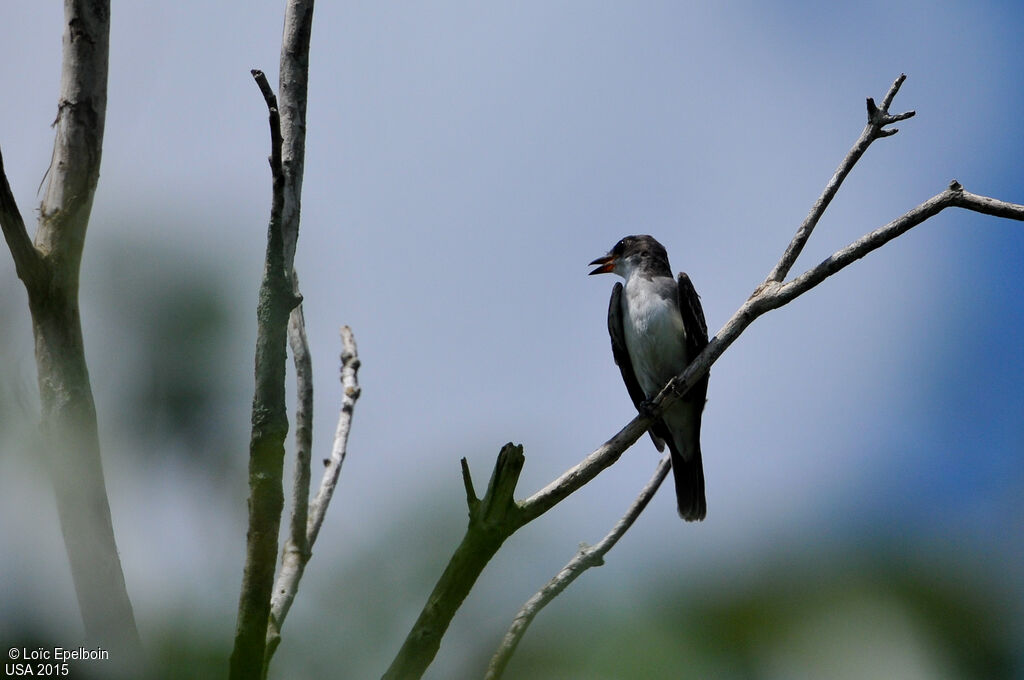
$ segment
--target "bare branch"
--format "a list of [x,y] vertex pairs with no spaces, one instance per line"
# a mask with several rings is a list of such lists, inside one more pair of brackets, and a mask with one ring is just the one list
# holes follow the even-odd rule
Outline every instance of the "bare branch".
[[[296,374],[296,392],[297,398],[295,436],[295,446],[296,460],[293,487],[293,510],[290,521],[289,540],[301,555],[309,552],[306,531],[308,519],[309,491],[310,486],[313,415],[313,376],[312,363],[305,326],[303,308],[301,304],[290,313],[288,328],[288,338]],[[291,274],[294,295],[301,300],[300,286],[297,272],[293,267]]]
[[[307,541],[308,503],[311,472],[310,467],[312,443],[313,408],[313,378],[312,363],[304,323],[303,307],[299,305],[292,312],[289,320],[288,335],[296,373],[297,401],[295,435],[296,465],[293,489],[293,511],[290,523],[290,539],[301,553],[307,552]],[[293,269],[292,276],[297,291],[298,285],[296,273]]]
[[496,680],[501,677],[511,657],[530,624],[539,612],[586,570],[604,564],[604,557],[632,525],[647,505],[671,469],[671,457],[666,455],[660,461],[653,476],[643,488],[624,515],[601,541],[593,546],[582,546],[576,555],[539,591],[528,600],[519,611],[490,662],[484,680]]
[[245,558],[234,645],[230,662],[230,679],[260,678],[263,674],[281,514],[283,509],[283,473],[284,443],[288,428],[285,394],[287,327],[291,312],[299,303],[290,276],[290,266],[286,266],[282,230],[282,215],[284,200],[284,175],[281,163],[281,145],[280,122],[275,99],[262,71],[253,70],[252,74],[263,95],[268,108],[272,143],[271,164],[273,187],[264,270],[257,307],[257,337],[255,359],[255,386],[252,410],[249,467],[249,518]]
[[53,487],[69,565],[87,638],[98,646],[110,648],[120,667],[108,669],[116,675],[142,663],[140,642],[116,544],[103,472],[97,418],[85,354],[78,298],[81,257],[98,180],[106,111],[110,9],[108,0],[65,0],[62,60],[52,163],[33,244],[13,195],[0,156],[0,223],[18,274],[26,288],[32,320],[41,411],[40,451]]
[[[906,79],[906,74],[901,73],[890,87],[883,99],[881,110],[887,112],[903,83]],[[914,115],[911,111],[909,115]]]
[[[281,641],[280,629],[297,592],[298,584],[310,555],[306,532],[309,498],[313,405],[312,368],[301,305],[292,310],[288,326],[288,337],[296,370],[297,398],[295,442],[296,456],[292,496],[293,507],[289,524],[289,533],[282,551],[281,564],[271,598],[271,607],[267,630],[263,672],[265,678],[272,657]],[[292,276],[296,293],[298,288],[296,273],[293,269]]]
[[332,450],[317,493],[311,504],[307,532],[307,541],[310,549],[315,542],[323,522],[325,514],[337,484],[342,465],[346,456],[348,439],[355,406],[361,392],[357,376],[361,363],[352,331],[348,326],[343,326],[340,331],[342,344],[341,363],[341,379],[343,390],[342,404],[336,429]]
[[275,186],[275,195],[277,191],[277,184],[284,182],[284,172],[282,160],[282,142],[281,122],[277,99],[268,81],[264,72],[258,69],[251,69],[251,73],[263,96],[268,109],[268,116],[271,135],[271,154],[269,161]]
[[18,277],[23,281],[30,295],[33,295],[45,273],[43,262],[38,252],[34,247],[8,181],[4,167],[2,153],[0,153],[0,226],[12,255]]
[[[284,404],[287,324],[292,310],[302,301],[292,277],[300,211],[310,31],[314,4],[312,0],[287,0],[281,51],[281,94],[284,122],[275,97],[262,71],[251,71],[268,105],[272,148],[270,162],[274,181],[265,268],[258,307],[259,325],[256,356],[256,388],[254,397],[250,454],[249,531],[234,650],[231,657],[230,677],[234,680],[264,676],[269,657],[266,644],[280,516],[283,508],[282,468],[288,420]],[[311,542],[308,532],[305,549],[291,554],[305,564]],[[283,615],[274,624],[279,628]]]
[[959,182],[953,180],[950,185],[950,189],[954,194],[952,199],[955,206],[976,212],[1009,219],[1024,220],[1024,206],[1006,202],[996,199],[971,193],[963,189]]
[[890,88],[884,99],[881,110],[876,107],[873,99],[867,98],[868,121],[861,134],[839,166],[793,238],[782,257],[765,280],[761,287],[783,281],[792,267],[821,217],[850,171],[875,139],[893,135],[897,130],[883,130],[884,126],[896,121],[912,117],[916,113],[912,111],[893,116],[888,113],[888,108],[906,77],[902,73]]
[[591,453],[578,464],[569,469],[555,480],[520,503],[524,524],[538,517],[556,505],[595,477],[602,471],[618,460],[622,453],[645,434],[652,420],[638,415],[611,438]]
[[464,486],[466,494],[467,506],[472,511],[475,506],[479,503],[474,487],[470,470],[467,459],[464,456],[460,461]]
[[764,297],[765,311],[784,305],[867,254],[877,249],[948,207],[959,207],[973,211],[1018,220],[1024,220],[1024,206],[966,192],[955,179],[946,190],[922,203],[895,220],[864,236],[836,252],[821,263],[786,284],[767,292]]
[[282,551],[281,564],[271,599],[271,611],[268,623],[265,657],[263,672],[265,677],[269,663],[281,640],[280,630],[297,590],[297,586],[310,555],[305,529],[308,516],[308,498],[309,494],[312,414],[312,370],[300,305],[292,313],[289,323],[288,334],[297,376],[297,400],[295,445],[296,449],[296,463],[293,485],[293,508],[289,525],[289,534]]
[[96,186],[98,182],[105,122],[109,49],[109,2],[92,0],[66,0],[61,89],[56,118],[53,125],[56,131],[54,148],[48,173],[49,180],[40,209],[39,225],[35,237],[36,246],[42,255],[54,263],[52,275],[63,280],[62,284],[77,289],[81,256]]
[[284,204],[282,217],[285,263],[288,270],[292,268],[298,236],[304,166],[309,56],[314,0],[289,0],[285,15],[279,71],[280,110],[283,144],[281,150],[284,169]]
[[[499,453],[484,497],[477,502],[472,502],[475,496],[467,491],[469,506],[469,521],[466,533],[427,600],[425,605],[398,653],[383,677],[386,680],[404,680],[421,677],[437,653],[442,638],[455,613],[468,594],[484,567],[506,539],[522,524],[521,514],[513,496],[524,462],[522,446],[506,443]],[[468,477],[468,466],[464,464],[464,482]]]
[[[280,572],[274,587],[267,636],[264,667],[265,673],[273,655],[280,643],[280,630],[294,600],[306,565],[311,557],[313,547],[338,480],[342,464],[346,455],[348,435],[356,401],[361,393],[357,378],[360,362],[351,328],[344,326],[341,331],[342,349],[341,358],[341,379],[343,390],[343,400],[333,447],[316,498],[311,507],[308,502],[309,482],[309,450],[298,456],[294,500],[296,511],[292,514],[291,534],[283,551]],[[290,325],[292,345],[298,367],[301,348],[296,348],[297,334]],[[300,437],[297,431],[297,446],[307,445],[308,439],[298,442]],[[301,329],[301,346],[305,348],[305,331]],[[301,427],[302,419],[297,417],[297,427]],[[310,414],[312,408],[310,387]],[[303,389],[300,385],[300,401]],[[305,472],[298,470],[304,465]],[[303,524],[299,525],[300,513]]]

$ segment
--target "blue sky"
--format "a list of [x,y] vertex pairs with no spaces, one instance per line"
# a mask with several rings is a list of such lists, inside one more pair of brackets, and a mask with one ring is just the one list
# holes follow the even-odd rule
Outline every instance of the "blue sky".
[[[909,76],[892,109],[917,111],[896,136],[879,141],[857,166],[796,265],[796,273],[943,189],[954,176],[972,191],[1022,203],[1024,11],[1009,3],[788,3],[400,3],[319,3],[314,21],[303,220],[297,257],[317,377],[316,442],[326,455],[338,402],[336,327],[351,324],[361,350],[363,387],[342,484],[321,538],[321,554],[337,556],[369,543],[380,524],[414,528],[422,512],[448,513],[453,530],[439,542],[454,546],[462,519],[458,459],[465,454],[480,480],[506,440],[525,444],[524,496],[572,465],[626,423],[633,411],[610,355],[604,318],[611,280],[587,277],[587,263],[628,233],[651,233],[666,245],[674,268],[691,274],[713,334],[763,279],[865,122],[864,97],[880,98],[901,71]],[[894,529],[953,544],[996,546],[1007,575],[1024,562],[1020,536],[1023,438],[1024,232],[1018,223],[949,211],[854,265],[807,296],[755,323],[713,368],[703,434],[709,512],[702,526],[679,523],[669,494],[659,494],[641,522],[621,566],[677,562],[695,571],[762,550],[771,541]],[[186,277],[192,256],[226,271],[234,315],[250,334],[269,202],[267,115],[248,69],[276,73],[282,2],[189,2],[114,4],[107,138],[89,245],[167,248]],[[124,342],[117,329],[90,318],[100,261],[86,248],[83,308],[95,390],[109,440],[106,463],[125,569],[143,610],[185,588],[157,592],[159,565],[184,559],[175,546],[237,540],[245,491],[239,479],[206,507],[174,462],[139,462],[117,431],[118,363],[107,350]],[[9,94],[0,115],[0,141],[9,178],[26,216],[50,156],[59,66],[60,9],[32,1],[6,2],[0,24],[0,83]],[[656,453],[645,440],[537,528],[538,557],[511,601],[524,600],[581,540],[596,541],[653,471]],[[0,298],[14,328],[27,317],[10,258],[0,257]],[[173,570],[184,583],[207,567],[236,580],[242,554],[236,549],[203,565]],[[31,342],[27,332],[4,336],[9,361],[30,362]],[[251,370],[251,339],[232,356],[242,386]],[[244,395],[225,428],[244,432],[247,404]],[[152,524],[129,511],[141,502],[163,523],[156,541]],[[11,540],[32,544],[35,536],[4,522]],[[60,555],[55,524],[44,548]],[[224,515],[210,523],[203,507]]]

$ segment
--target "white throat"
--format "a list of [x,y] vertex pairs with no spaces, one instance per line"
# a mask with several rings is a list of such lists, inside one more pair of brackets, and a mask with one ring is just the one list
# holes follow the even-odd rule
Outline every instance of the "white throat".
[[665,277],[647,278],[634,268],[629,268],[622,299],[624,333],[626,345],[636,377],[648,398],[654,397],[667,381],[684,370],[688,362],[685,349],[685,329],[675,296],[675,280]]

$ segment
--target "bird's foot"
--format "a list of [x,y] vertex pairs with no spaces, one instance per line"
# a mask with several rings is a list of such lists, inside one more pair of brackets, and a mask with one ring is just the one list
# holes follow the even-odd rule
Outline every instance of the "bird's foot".
[[655,405],[653,401],[649,400],[644,400],[637,407],[640,416],[644,418],[653,419],[656,417],[655,410]]

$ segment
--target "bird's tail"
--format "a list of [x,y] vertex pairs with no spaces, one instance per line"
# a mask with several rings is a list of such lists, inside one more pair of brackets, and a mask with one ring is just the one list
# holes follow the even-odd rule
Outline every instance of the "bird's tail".
[[679,515],[686,521],[699,521],[705,518],[707,509],[705,493],[705,486],[701,454],[698,442],[689,460],[685,460],[675,446],[671,446],[672,469],[674,477]]

